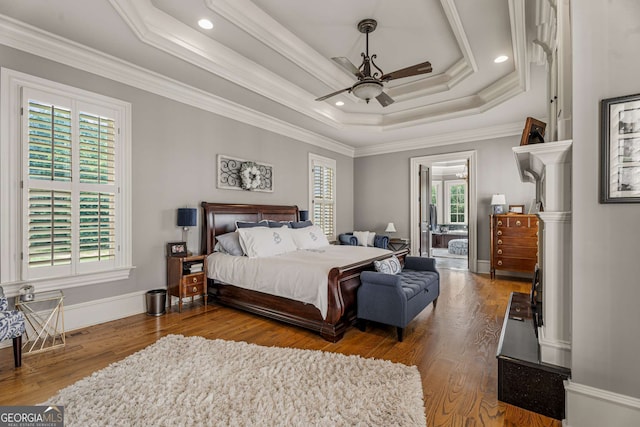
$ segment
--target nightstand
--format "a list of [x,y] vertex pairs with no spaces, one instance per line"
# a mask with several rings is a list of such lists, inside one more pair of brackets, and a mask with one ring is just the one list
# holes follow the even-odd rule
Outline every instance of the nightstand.
[[203,296],[205,306],[207,305],[206,266],[206,255],[197,255],[195,256],[179,257],[171,256],[167,257],[167,290],[169,298],[169,306],[171,306],[171,297],[175,296],[179,298],[178,306],[181,313],[183,298],[192,297],[192,303],[194,298],[197,294]]
[[406,238],[390,238],[388,244],[388,249],[389,249],[395,252],[403,250],[409,248],[410,244],[410,240]]

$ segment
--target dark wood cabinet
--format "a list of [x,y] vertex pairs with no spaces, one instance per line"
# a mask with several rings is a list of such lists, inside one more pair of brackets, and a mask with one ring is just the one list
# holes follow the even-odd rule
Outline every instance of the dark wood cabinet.
[[[570,377],[570,370],[563,367],[547,364],[540,361],[539,348],[534,321],[534,311],[531,307],[529,294],[519,293],[512,293],[506,312],[497,352],[498,368],[498,400],[557,419],[565,419],[565,398],[564,381]],[[542,309],[539,304],[536,309]]]
[[491,277],[495,277],[495,270],[504,270],[520,272],[533,273],[535,266],[538,261],[538,246],[539,220],[536,215],[516,214],[490,215],[491,231],[491,265],[490,269]]
[[183,298],[191,297],[193,302],[194,296],[203,296],[205,307],[207,304],[206,256],[202,255],[182,257],[167,257],[167,287],[170,303],[172,295],[178,297],[179,313],[182,309]]
[[456,239],[467,239],[469,234],[463,234],[453,233],[449,234],[445,233],[432,233],[432,248],[448,248],[449,241]]

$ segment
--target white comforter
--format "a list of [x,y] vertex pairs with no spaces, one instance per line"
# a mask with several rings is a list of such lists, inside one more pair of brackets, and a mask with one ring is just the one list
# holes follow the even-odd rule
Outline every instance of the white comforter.
[[331,268],[347,266],[354,263],[392,253],[391,251],[372,247],[366,247],[342,245],[330,245],[319,249],[299,250],[269,257],[253,258],[217,253],[209,255],[207,261],[208,277],[236,286],[312,304],[319,309],[323,317],[326,318],[328,303],[328,274]]

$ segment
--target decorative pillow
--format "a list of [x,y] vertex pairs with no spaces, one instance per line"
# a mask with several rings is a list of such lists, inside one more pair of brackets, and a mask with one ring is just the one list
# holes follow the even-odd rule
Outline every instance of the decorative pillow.
[[244,251],[250,258],[265,257],[276,255],[288,252],[295,251],[296,247],[291,236],[290,231],[287,227],[276,228],[256,227],[250,228],[240,228],[238,231],[241,245]]
[[244,254],[239,238],[239,233],[236,231],[216,236],[217,241],[220,245],[225,253],[236,256],[243,256]]
[[369,232],[367,243],[367,246],[373,247],[375,246],[374,242],[376,235],[376,233],[374,232]]
[[320,227],[313,225],[313,226],[297,229],[292,229],[291,232],[292,237],[295,244],[298,249],[313,249],[328,246],[330,244],[326,236]]
[[236,229],[243,228],[265,227],[268,227],[268,221],[264,220],[257,222],[240,221],[236,221]]
[[358,246],[367,246],[370,232],[368,231],[354,231],[353,234],[356,237],[358,241]]
[[311,220],[307,220],[305,221],[301,221],[295,222],[297,221],[292,221],[289,223],[291,227],[292,228],[296,229],[308,227],[312,226],[313,224]]
[[378,261],[374,261],[374,266],[376,271],[379,272],[389,274],[398,274],[402,268],[399,260],[394,254],[392,257],[382,260]]
[[268,227],[273,228],[280,228],[284,226],[288,228],[291,228],[290,222],[288,221],[276,221],[268,220]]

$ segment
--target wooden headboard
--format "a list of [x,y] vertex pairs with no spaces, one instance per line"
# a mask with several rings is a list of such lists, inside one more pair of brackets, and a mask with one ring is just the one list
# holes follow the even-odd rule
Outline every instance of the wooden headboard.
[[201,205],[203,209],[203,220],[201,242],[202,249],[200,253],[208,255],[213,252],[216,241],[215,236],[223,234],[236,230],[235,221],[241,221],[256,222],[262,220],[285,221],[299,221],[299,211],[297,206],[258,205],[252,204],[230,204],[202,202]]

